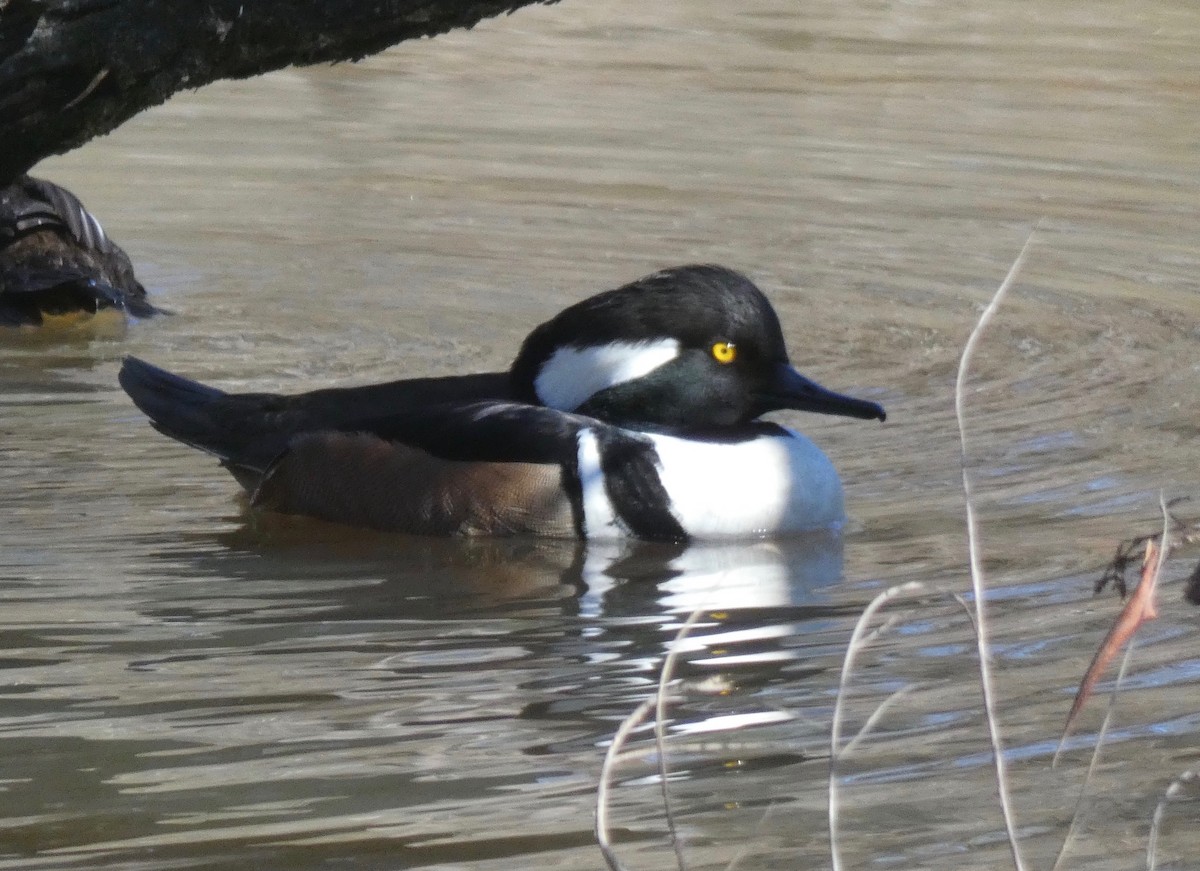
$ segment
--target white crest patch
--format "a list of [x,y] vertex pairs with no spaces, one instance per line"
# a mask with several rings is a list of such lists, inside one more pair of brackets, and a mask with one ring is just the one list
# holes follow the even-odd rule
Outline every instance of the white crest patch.
[[665,338],[638,342],[613,342],[597,346],[559,348],[543,364],[534,382],[537,397],[546,406],[565,411],[573,411],[601,390],[639,378],[678,357],[680,346],[678,340]]

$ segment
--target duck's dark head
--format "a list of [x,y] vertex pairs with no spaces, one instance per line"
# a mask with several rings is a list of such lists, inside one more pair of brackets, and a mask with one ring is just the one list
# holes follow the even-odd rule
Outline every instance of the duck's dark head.
[[670,268],[577,303],[532,331],[510,369],[514,391],[522,400],[602,419],[612,424],[694,429],[706,429],[741,425],[773,410],[794,409],[883,421],[886,413],[879,404],[834,393],[801,376],[790,364],[778,318],[766,297],[749,279],[734,271],[714,264]]

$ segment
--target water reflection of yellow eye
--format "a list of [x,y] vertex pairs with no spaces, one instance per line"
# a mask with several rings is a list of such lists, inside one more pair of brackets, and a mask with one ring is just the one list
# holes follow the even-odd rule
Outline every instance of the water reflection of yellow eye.
[[737,354],[736,347],[732,342],[717,342],[712,347],[711,352],[713,356],[719,363],[726,364],[732,363],[736,358]]

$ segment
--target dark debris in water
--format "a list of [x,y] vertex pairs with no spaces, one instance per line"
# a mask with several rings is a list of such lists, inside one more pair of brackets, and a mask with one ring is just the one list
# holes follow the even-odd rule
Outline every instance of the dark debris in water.
[[[1128,596],[1127,571],[1131,565],[1140,565],[1144,563],[1148,545],[1158,547],[1163,533],[1159,531],[1154,533],[1136,536],[1119,542],[1114,556],[1095,583],[1094,590],[1098,595],[1111,584],[1123,601]],[[1170,552],[1164,555],[1164,559],[1180,548],[1193,543],[1200,538],[1200,521],[1180,517],[1170,509],[1187,499],[1180,497],[1168,503],[1168,517],[1171,525],[1170,538]],[[1184,592],[1184,599],[1194,605],[1200,605],[1200,563],[1198,563],[1187,580]]]

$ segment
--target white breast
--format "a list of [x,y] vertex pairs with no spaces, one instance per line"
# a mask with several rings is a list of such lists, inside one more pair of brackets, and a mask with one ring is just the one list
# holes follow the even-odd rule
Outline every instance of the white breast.
[[[813,442],[793,430],[784,430],[785,435],[766,435],[739,443],[714,443],[652,433],[644,434],[652,441],[660,459],[660,479],[671,500],[671,510],[686,532],[695,539],[762,537],[839,526],[845,520],[841,482],[831,462]],[[580,437],[579,464],[583,494],[586,535],[591,539],[625,536],[603,486],[595,439],[586,430]]]

